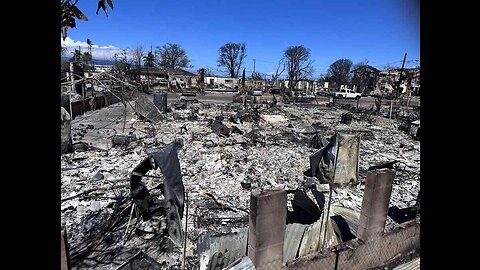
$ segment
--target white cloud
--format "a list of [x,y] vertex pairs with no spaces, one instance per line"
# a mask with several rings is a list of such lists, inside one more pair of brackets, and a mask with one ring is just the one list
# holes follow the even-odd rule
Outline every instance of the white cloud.
[[[113,59],[115,53],[118,53],[122,51],[122,49],[118,47],[111,45],[101,46],[94,44],[92,46],[92,54],[94,59],[104,59],[109,60]],[[61,44],[67,48],[67,53],[66,55],[70,57],[72,52],[80,46],[81,52],[88,51],[88,43],[81,41],[75,41],[67,36],[65,40],[61,39]]]

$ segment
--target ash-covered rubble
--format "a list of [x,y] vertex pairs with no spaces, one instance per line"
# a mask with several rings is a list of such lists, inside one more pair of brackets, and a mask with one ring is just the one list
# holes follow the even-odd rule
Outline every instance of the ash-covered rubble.
[[[199,103],[186,106],[173,106],[164,119],[153,125],[130,110],[126,115],[126,129],[122,130],[123,111],[116,117],[109,107],[75,119],[72,123],[72,130],[84,130],[79,138],[91,147],[87,150],[62,155],[61,163],[62,187],[62,224],[66,229],[73,259],[79,258],[72,269],[116,269],[142,256],[160,264],[150,269],[181,269],[183,248],[168,238],[168,226],[166,218],[160,215],[147,221],[143,220],[138,209],[131,210],[134,203],[131,198],[129,181],[133,169],[145,159],[154,148],[162,148],[179,139],[184,145],[177,151],[185,192],[189,198],[185,200],[187,219],[186,269],[198,268],[198,255],[195,248],[197,239],[206,233],[219,234],[238,232],[247,227],[250,191],[282,187],[287,190],[307,189],[313,187],[322,192],[328,192],[329,186],[304,173],[310,166],[309,157],[319,150],[312,146],[312,139],[317,133],[322,138],[329,138],[337,132],[361,134],[359,160],[359,181],[356,186],[333,189],[332,204],[360,211],[366,174],[369,168],[383,162],[396,161],[396,172],[390,205],[403,208],[415,205],[420,185],[420,142],[398,129],[400,122],[377,116],[363,117],[355,112],[350,124],[341,123],[342,115],[349,111],[340,108],[318,107],[303,107],[295,104],[272,106],[259,105],[254,109],[245,110],[241,104],[212,105]],[[166,179],[160,170],[153,170],[141,179],[149,191],[160,199],[165,199],[158,186]],[[112,135],[120,133],[134,135],[137,139],[120,146],[112,146]],[[104,120],[100,125],[101,113],[116,121],[110,125]],[[90,241],[90,250],[80,248]],[[183,230],[185,219],[184,214],[180,224]]]

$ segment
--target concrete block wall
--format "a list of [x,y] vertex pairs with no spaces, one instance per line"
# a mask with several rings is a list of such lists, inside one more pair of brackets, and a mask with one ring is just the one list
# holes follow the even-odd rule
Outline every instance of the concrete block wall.
[[398,230],[375,239],[362,245],[357,246],[355,249],[346,249],[343,251],[338,253],[337,268],[335,269],[356,270],[361,270],[383,265],[390,261],[399,254],[404,255],[420,247],[420,235],[419,230],[420,224],[414,224],[415,225],[402,229]]
[[282,269],[335,269],[362,270],[384,265],[398,256],[406,255],[410,252],[420,249],[420,223],[413,221],[407,224],[403,224],[404,228],[399,228],[387,233],[380,237],[365,243],[360,242],[356,239],[350,241],[333,247],[327,252],[314,254],[300,258],[292,262],[288,262]]
[[[113,104],[120,102],[121,100],[111,94],[107,93],[102,96],[99,96],[95,98],[95,109],[97,110],[110,105]],[[81,115],[84,113],[83,101],[81,99],[80,101],[76,101],[71,103],[72,109],[72,118],[73,120],[76,116]],[[92,109],[89,102],[88,98],[86,101],[85,99],[85,112],[87,111],[91,111]],[[66,107],[65,109],[68,111],[71,109]]]

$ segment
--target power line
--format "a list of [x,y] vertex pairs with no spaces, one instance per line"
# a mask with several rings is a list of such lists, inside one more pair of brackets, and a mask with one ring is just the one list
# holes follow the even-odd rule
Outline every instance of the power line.
[[[373,67],[374,67],[378,68],[383,67],[387,65],[391,65],[396,63],[400,63],[403,62],[403,59],[398,61],[382,64],[373,65]],[[415,62],[420,63],[420,60],[416,59],[412,60],[405,61],[407,62],[405,63],[410,63]]]

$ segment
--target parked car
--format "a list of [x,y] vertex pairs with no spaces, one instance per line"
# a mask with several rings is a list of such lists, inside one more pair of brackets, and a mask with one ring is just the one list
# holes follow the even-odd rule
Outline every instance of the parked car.
[[316,94],[320,96],[330,96],[332,93],[327,89],[321,89],[316,92]]
[[356,92],[351,89],[340,89],[340,90],[335,92],[334,95],[335,97],[344,98],[348,99],[346,98],[360,99],[361,95],[361,94]]
[[263,94],[262,90],[260,89],[250,89],[249,92],[250,95],[253,96],[262,96]]

